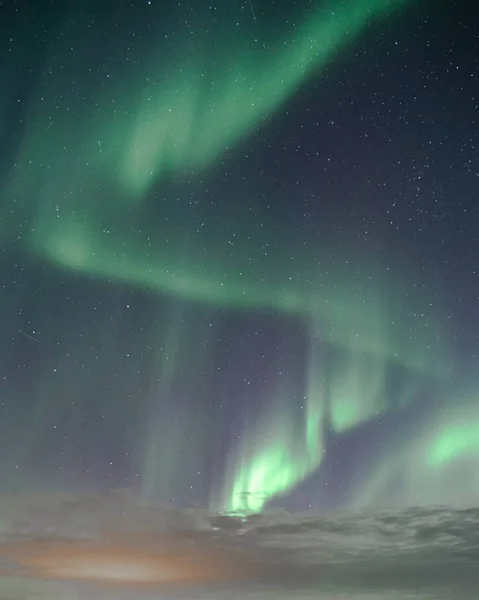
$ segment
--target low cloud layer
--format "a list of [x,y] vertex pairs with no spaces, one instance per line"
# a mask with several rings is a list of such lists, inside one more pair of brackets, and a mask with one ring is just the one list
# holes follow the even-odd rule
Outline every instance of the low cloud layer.
[[[272,512],[247,518],[212,515],[201,511],[167,511],[141,505],[131,493],[118,491],[105,495],[39,495],[5,496],[0,499],[2,575],[0,579],[0,599],[33,597],[100,599],[160,598],[164,600],[211,598],[283,599],[287,597],[333,599],[383,600],[406,599],[427,600],[476,599],[479,588],[479,508],[426,507],[323,515]],[[162,578],[157,564],[179,565],[180,580],[139,587],[133,580],[121,586],[88,581],[74,572],[72,581],[61,576],[57,582],[51,569],[56,551],[64,562],[71,552],[74,568],[79,568],[78,547],[86,558],[95,556],[95,574],[101,573],[105,555],[110,569],[116,570],[114,563],[121,554],[123,564],[116,572],[125,576],[126,569],[147,561],[156,577]],[[40,558],[43,566],[36,569],[33,563]],[[50,572],[42,571],[48,561]]]

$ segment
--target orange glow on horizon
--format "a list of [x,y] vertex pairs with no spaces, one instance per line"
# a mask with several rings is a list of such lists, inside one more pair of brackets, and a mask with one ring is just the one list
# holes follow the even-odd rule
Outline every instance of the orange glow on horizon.
[[[158,549],[158,543],[153,544],[151,538],[143,538],[134,537],[103,542],[65,541],[48,540],[44,541],[28,541],[11,544],[0,545],[0,557],[18,565],[24,576],[47,579],[86,581],[116,585],[193,584],[228,580],[242,578],[248,570],[245,564],[224,552],[219,553],[209,549],[193,547],[172,550]],[[3,575],[18,575],[18,571],[4,572]]]

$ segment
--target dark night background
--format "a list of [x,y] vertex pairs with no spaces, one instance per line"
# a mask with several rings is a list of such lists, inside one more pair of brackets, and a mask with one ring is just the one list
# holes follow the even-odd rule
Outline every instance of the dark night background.
[[[327,397],[318,427],[325,431],[315,466],[301,470],[298,455],[270,468],[299,474],[282,489],[263,490],[269,500],[295,507],[381,501],[391,492],[407,501],[442,501],[446,489],[471,499],[479,494],[479,475],[469,465],[479,454],[479,192],[479,66],[477,13],[470,2],[407,2],[363,25],[359,33],[342,35],[328,59],[305,73],[279,103],[271,103],[254,123],[243,115],[241,104],[232,104],[226,118],[241,124],[206,164],[183,164],[181,153],[143,189],[127,192],[136,199],[129,205],[115,163],[118,151],[129,144],[128,126],[113,121],[120,113],[134,120],[141,111],[135,93],[145,82],[144,74],[169,73],[157,87],[194,91],[198,79],[182,89],[178,73],[200,73],[214,82],[185,105],[195,107],[190,136],[219,97],[228,108],[228,77],[254,75],[263,58],[280,53],[283,43],[300,44],[302,24],[319,8],[327,12],[346,3],[246,1],[204,2],[70,2],[5,0],[0,6],[0,230],[2,250],[0,365],[0,490],[38,489],[75,490],[127,487],[167,505],[215,505],[228,494],[228,476],[238,455],[260,453],[269,443],[297,447],[302,445],[301,415],[314,378]],[[367,384],[355,370],[357,355],[349,361],[348,337],[358,326],[367,338],[370,330],[357,290],[375,298],[389,323],[383,340],[370,351],[387,372],[380,386],[377,410],[366,400]],[[430,495],[412,494],[405,480],[424,439],[457,438],[458,423],[469,431],[451,454],[461,463],[443,463],[429,481]],[[92,246],[95,260],[56,260],[54,238],[60,231],[72,232],[71,212]],[[369,408],[340,431],[334,427],[334,387],[339,380]],[[292,282],[290,290],[302,307],[310,285],[328,295],[312,330],[307,309],[284,309],[282,276]],[[154,263],[170,274],[181,267],[186,287],[142,276]],[[256,265],[243,290],[236,274],[247,264]],[[346,321],[330,307],[338,300],[352,312]],[[108,148],[108,160],[93,154],[90,144]],[[219,277],[229,293],[209,295]],[[185,115],[170,125],[172,143]],[[358,0],[358,8],[377,3]]]

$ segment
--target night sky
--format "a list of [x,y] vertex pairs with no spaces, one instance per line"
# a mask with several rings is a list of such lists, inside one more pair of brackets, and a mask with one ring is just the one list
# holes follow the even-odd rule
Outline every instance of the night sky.
[[272,504],[295,509],[399,503],[441,503],[479,500],[479,21],[470,2],[359,0],[227,0],[217,1],[6,0],[0,4],[0,223],[2,272],[0,300],[0,492],[30,490],[75,491],[129,487],[147,501],[170,506],[206,506],[216,510],[260,510]]

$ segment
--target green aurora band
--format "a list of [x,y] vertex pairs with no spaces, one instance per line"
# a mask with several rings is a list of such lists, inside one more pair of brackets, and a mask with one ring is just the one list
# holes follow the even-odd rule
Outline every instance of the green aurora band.
[[[377,18],[388,16],[408,3],[398,0],[343,0],[311,13],[302,25],[263,44],[252,44],[255,24],[246,32],[238,33],[235,23],[220,23],[213,44],[185,40],[173,57],[170,50],[167,66],[158,67],[158,57],[149,46],[140,67],[98,86],[91,64],[95,61],[80,23],[65,25],[50,61],[45,66],[38,102],[32,103],[14,173],[3,193],[18,200],[17,211],[11,211],[4,201],[4,221],[12,230],[3,233],[6,240],[21,237],[28,250],[63,269],[138,286],[206,306],[236,310],[273,310],[297,321],[311,339],[338,349],[335,363],[323,369],[316,348],[311,349],[305,397],[298,424],[298,407],[292,407],[288,390],[278,388],[276,401],[259,425],[251,426],[238,452],[231,458],[224,481],[211,494],[211,506],[226,511],[261,511],[267,501],[292,489],[321,465],[325,450],[324,431],[327,422],[335,432],[344,432],[386,410],[386,368],[393,361],[410,373],[399,402],[404,406],[414,399],[416,380],[422,376],[446,377],[441,317],[435,313],[416,315],[413,309],[421,296],[401,281],[393,280],[366,257],[359,261],[328,262],[328,248],[284,228],[278,235],[278,224],[268,217],[263,220],[245,210],[241,189],[232,194],[230,207],[216,207],[215,224],[208,225],[207,208],[164,196],[161,220],[151,218],[151,192],[164,182],[192,171],[219,169],[224,152],[243,141],[293,98],[300,85],[329,65],[332,58],[353,41]],[[143,475],[143,494],[151,498],[172,476],[175,444],[179,438],[154,418],[148,426]],[[437,431],[437,448],[428,460],[435,469],[456,445],[454,433]],[[174,356],[182,356],[181,317],[176,317],[171,341]],[[175,360],[158,365],[161,380],[167,386],[178,366]],[[477,446],[477,428],[461,445]],[[71,56],[61,69],[55,56]],[[68,72],[78,73],[74,88]],[[77,52],[69,53],[67,47],[77,44]],[[196,432],[198,446],[204,432]],[[197,227],[203,214],[205,227]],[[78,101],[82,94],[92,102]],[[163,394],[152,385],[152,394]]]
[[[479,421],[478,394],[477,389],[448,403],[428,422],[427,427],[400,449],[395,448],[390,452],[382,455],[379,463],[369,477],[364,478],[364,474],[358,474],[358,490],[353,503],[359,508],[367,507],[374,503],[384,505],[403,504],[401,505],[448,504],[475,505],[479,486],[479,475],[477,469],[477,462],[479,455]],[[400,481],[400,491],[394,484]]]
[[299,427],[291,426],[299,421],[291,409],[291,392],[280,390],[275,396],[276,402],[271,414],[266,415],[265,426],[258,432],[251,426],[243,442],[239,456],[232,458],[230,467],[227,471],[230,477],[219,500],[212,502],[212,506],[232,512],[246,513],[253,512],[260,512],[268,500],[289,490],[320,466],[325,450],[323,438],[323,429],[324,397],[321,378],[312,360],[308,377],[307,393],[304,398],[304,405],[299,407],[301,413]]

